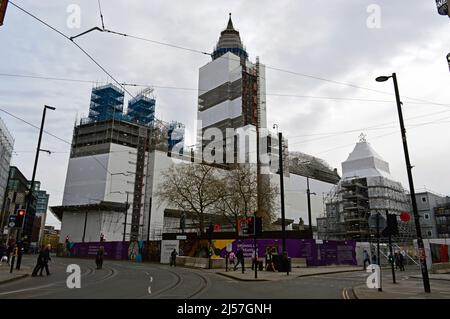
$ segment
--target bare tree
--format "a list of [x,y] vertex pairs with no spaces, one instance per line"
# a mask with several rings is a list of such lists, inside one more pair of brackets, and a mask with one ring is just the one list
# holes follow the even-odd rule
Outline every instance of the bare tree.
[[[237,231],[238,220],[243,217],[253,216],[253,213],[258,210],[258,181],[256,168],[248,165],[238,165],[226,172],[222,179],[223,180],[220,199],[215,205],[216,210],[222,214]],[[260,183],[261,208],[257,216],[262,217],[265,225],[270,225],[273,218],[273,210],[275,199],[277,195],[277,189],[270,185],[269,181],[260,178]]]
[[210,211],[219,200],[223,193],[222,191],[223,187],[221,179],[218,176],[217,169],[213,167],[201,164],[191,164],[185,164],[173,165],[162,174],[163,180],[158,186],[158,191],[155,193],[159,203],[166,201],[171,205],[174,205],[183,210],[189,211],[195,213],[197,225],[202,235],[204,234],[205,224],[205,213]]

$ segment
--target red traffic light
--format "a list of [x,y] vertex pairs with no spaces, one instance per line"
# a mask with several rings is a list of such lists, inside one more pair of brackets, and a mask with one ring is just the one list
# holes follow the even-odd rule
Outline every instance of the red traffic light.
[[406,222],[408,222],[411,218],[410,214],[409,214],[405,212],[404,212],[400,214],[400,217],[401,221]]
[[25,214],[25,210],[19,210],[18,212],[18,216],[23,217]]

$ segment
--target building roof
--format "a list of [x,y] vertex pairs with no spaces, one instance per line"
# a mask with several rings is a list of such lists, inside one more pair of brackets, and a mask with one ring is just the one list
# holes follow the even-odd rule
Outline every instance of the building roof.
[[101,201],[97,203],[79,205],[57,206],[50,207],[50,209],[55,216],[59,221],[62,221],[63,213],[66,212],[87,212],[91,211],[114,212],[125,212],[126,208],[126,204],[122,203],[106,201]]
[[238,31],[234,29],[231,17],[231,12],[230,14],[228,22],[226,29],[222,31],[213,53],[212,56],[214,60],[218,58],[228,52],[234,53],[235,54],[242,58],[247,58],[248,55],[243,45]]
[[390,178],[390,172],[389,165],[371,146],[363,137],[355,146],[353,150],[342,164],[343,179],[357,177],[361,178],[368,177],[383,177]]
[[331,168],[330,165],[323,160],[318,158],[304,153],[298,152],[289,152],[289,173],[301,176],[308,177],[321,181],[333,184],[337,184],[340,179],[336,169]]

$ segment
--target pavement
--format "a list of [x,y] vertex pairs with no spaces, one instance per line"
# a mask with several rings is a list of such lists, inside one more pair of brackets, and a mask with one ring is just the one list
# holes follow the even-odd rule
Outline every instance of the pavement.
[[6,264],[1,264],[0,267],[0,285],[24,278],[29,276],[30,275],[32,270],[31,267],[25,266],[21,266],[21,270],[18,270],[14,269],[12,274],[11,272],[10,274],[10,265]]
[[397,272],[398,280],[396,280],[396,284],[393,284],[392,279],[390,275],[384,275],[382,282],[382,290],[381,292],[376,289],[370,289],[365,285],[359,285],[348,290],[354,295],[347,299],[450,299],[450,274],[429,274],[431,290],[431,293],[426,293],[425,294],[421,275],[417,275],[417,270],[414,274],[408,273],[402,276],[400,272]]
[[353,272],[357,271],[361,272],[361,267],[349,266],[325,266],[321,267],[297,268],[293,268],[289,275],[285,272],[257,271],[257,278],[255,278],[255,272],[250,268],[246,268],[244,275],[241,270],[242,269],[232,270],[226,271],[222,269],[218,270],[206,270],[206,271],[215,273],[222,276],[241,281],[271,281],[286,280],[298,277],[302,277],[324,275],[340,273]]

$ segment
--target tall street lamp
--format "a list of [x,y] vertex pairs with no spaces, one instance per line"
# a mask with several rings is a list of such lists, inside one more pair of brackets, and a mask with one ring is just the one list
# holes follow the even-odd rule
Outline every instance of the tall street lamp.
[[[40,130],[35,158],[33,170],[32,177],[30,184],[29,191],[27,198],[26,210],[25,212],[24,221],[22,227],[24,229],[26,223],[27,228],[31,226],[33,221],[31,221],[29,216],[30,210],[32,204],[34,187],[35,179],[40,151],[50,153],[50,151],[41,149],[41,144],[44,127],[45,120],[46,114],[47,109],[51,110],[55,110],[56,108],[48,105],[44,105],[43,113],[41,123]],[[20,229],[17,234],[17,240],[21,239],[20,238]],[[28,239],[31,240],[31,238]]]
[[396,98],[399,119],[406,165],[408,177],[414,219],[416,228],[418,248],[419,252],[419,257],[421,268],[423,283],[425,292],[429,293],[431,292],[429,279],[426,261],[424,245],[423,241],[422,236],[417,205],[415,194],[414,183],[413,185],[412,167],[410,161],[408,148],[406,134],[406,130],[404,126],[402,111],[402,103],[400,97],[396,74],[395,72],[390,76],[381,76],[376,78],[376,82],[384,82],[392,78],[393,80]]
[[274,124],[273,128],[275,129],[276,128],[278,133],[279,149],[279,164],[280,184],[281,206],[281,212],[282,234],[282,252],[284,256],[287,253],[286,248],[286,240],[285,219],[285,213],[284,192],[284,188],[283,167],[283,158],[282,137],[282,133],[278,131],[278,125]]

